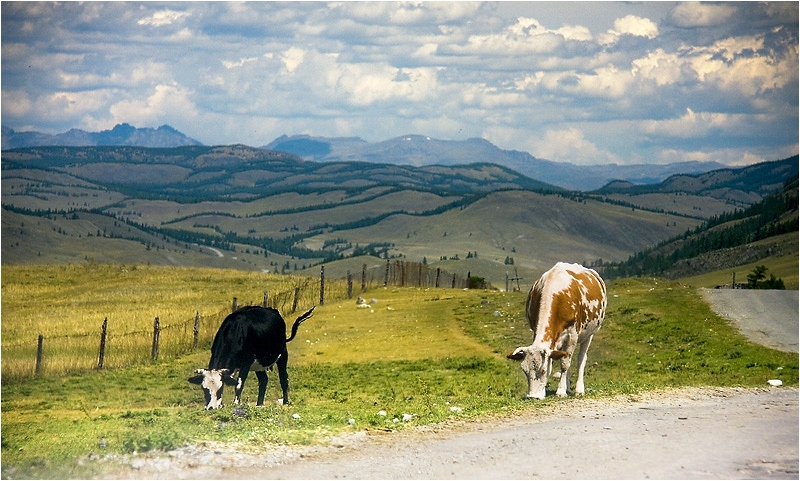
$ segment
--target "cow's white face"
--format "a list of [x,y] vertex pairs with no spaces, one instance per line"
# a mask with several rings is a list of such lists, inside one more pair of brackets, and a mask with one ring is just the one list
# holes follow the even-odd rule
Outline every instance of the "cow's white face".
[[521,361],[521,367],[528,379],[528,398],[545,399],[545,390],[547,381],[551,373],[552,363],[552,359],[560,359],[567,356],[567,352],[529,346],[517,348],[515,351],[507,356],[508,358]]
[[232,378],[228,369],[219,370],[213,369],[214,370],[199,369],[195,371],[196,375],[188,380],[191,383],[199,385],[202,389],[204,394],[206,403],[205,410],[217,409],[222,407],[222,396],[224,385],[237,385],[236,379]]

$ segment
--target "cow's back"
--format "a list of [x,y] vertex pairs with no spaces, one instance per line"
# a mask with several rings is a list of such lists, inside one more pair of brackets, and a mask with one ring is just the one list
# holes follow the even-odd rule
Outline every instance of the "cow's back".
[[255,306],[249,306],[239,309],[225,318],[215,337],[211,351],[211,359],[209,363],[209,369],[233,369],[252,362],[256,358],[266,358],[275,357],[284,351],[286,344],[286,331],[285,322],[279,312],[274,309]]
[[532,287],[527,300],[526,311],[535,341],[551,344],[558,336],[573,323],[578,332],[588,327],[592,332],[598,329],[604,316],[606,305],[606,289],[603,281],[595,271],[576,264],[557,263],[553,268],[543,274]]

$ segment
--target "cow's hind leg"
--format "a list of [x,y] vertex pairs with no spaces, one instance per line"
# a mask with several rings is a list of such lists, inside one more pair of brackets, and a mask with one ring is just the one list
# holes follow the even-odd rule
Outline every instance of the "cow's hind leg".
[[258,380],[259,386],[258,396],[257,401],[257,406],[262,406],[264,400],[268,382],[268,376],[266,371],[260,370],[255,372]]
[[575,393],[577,395],[583,395],[585,391],[584,384],[584,375],[587,358],[587,353],[592,340],[594,336],[590,336],[583,343],[581,341],[578,359],[578,377],[576,382]]
[[283,404],[286,405],[290,404],[289,399],[288,390],[289,392],[289,381],[287,369],[288,357],[288,351],[284,350],[283,354],[279,358],[276,363],[278,368],[279,379],[283,394]]

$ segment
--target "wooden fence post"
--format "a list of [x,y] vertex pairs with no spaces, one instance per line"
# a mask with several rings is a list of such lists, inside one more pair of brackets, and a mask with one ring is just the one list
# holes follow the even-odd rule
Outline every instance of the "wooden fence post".
[[103,369],[104,367],[105,354],[107,337],[107,329],[108,321],[106,316],[102,325],[101,334],[98,365],[98,369]]
[[423,285],[422,279],[423,273],[423,265],[422,263],[418,263],[418,287],[422,287]]
[[351,299],[352,297],[352,292],[353,288],[352,277],[351,273],[348,269],[347,274],[347,299]]
[[292,308],[291,312],[293,313],[296,312],[297,306],[299,301],[300,287],[295,287],[293,305],[292,303]]
[[196,311],[195,321],[193,329],[193,345],[192,349],[196,349],[198,344],[199,339],[200,321],[200,316],[199,311]]
[[361,287],[361,291],[364,292],[366,288],[366,282],[367,264],[365,263],[363,264],[362,265],[362,270]]
[[385,270],[384,287],[387,287],[388,285],[389,273],[390,266],[390,262],[388,258]]
[[324,296],[325,280],[324,269],[324,265],[321,266],[320,281],[320,300],[319,304],[322,305],[324,304]]
[[43,354],[43,335],[39,333],[38,338],[37,354],[36,358],[35,373],[38,377],[41,371],[42,360]]
[[456,286],[456,275],[454,272],[452,282],[452,288],[455,288]]
[[152,348],[151,355],[152,360],[158,360],[159,349],[160,327],[160,322],[158,317],[155,317],[154,323],[153,342]]
[[232,303],[232,312],[235,312],[237,309],[238,311],[238,298],[236,297],[234,297]]
[[265,308],[269,307],[269,294],[268,290],[265,290],[264,293],[262,306]]
[[439,268],[437,267],[436,275],[435,286],[437,288],[439,288],[440,284],[440,280],[441,268]]

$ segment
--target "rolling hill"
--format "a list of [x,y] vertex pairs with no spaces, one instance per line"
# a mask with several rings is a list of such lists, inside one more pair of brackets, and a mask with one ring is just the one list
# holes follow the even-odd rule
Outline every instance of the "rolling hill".
[[[663,165],[644,164],[634,165],[578,165],[535,158],[526,152],[500,149],[484,139],[476,138],[461,140],[441,140],[422,135],[407,135],[379,142],[369,143],[359,138],[329,138],[304,135],[283,135],[261,148],[278,151],[316,162],[361,162],[420,167],[491,163],[519,172],[528,177],[566,189],[586,191],[600,188],[612,181],[619,180],[635,184],[657,184],[672,174],[696,174],[725,167],[715,162],[687,162]],[[2,150],[10,150],[19,148],[52,146],[123,146],[157,148],[169,148],[202,144],[167,125],[156,128],[139,128],[123,123],[109,130],[91,133],[77,128],[57,134],[28,131],[18,132],[6,126],[2,127]]]
[[[640,194],[622,202],[608,194],[568,192],[497,165],[484,163],[448,166],[415,166],[356,162],[313,162],[288,153],[238,146],[192,146],[153,149],[137,147],[40,147],[2,152],[2,264],[103,262],[219,267],[273,271],[314,271],[325,261],[332,275],[341,275],[366,263],[379,266],[388,257],[440,265],[452,272],[470,271],[500,286],[509,271],[530,280],[558,259],[598,265],[601,261],[621,261],[642,250],[694,228],[708,218],[736,207],[706,191]],[[712,175],[704,182],[708,186],[733,182],[734,174]],[[783,169],[781,162],[762,167],[765,180],[770,171]],[[645,195],[652,205],[636,205]],[[689,206],[703,205],[702,212]]]

